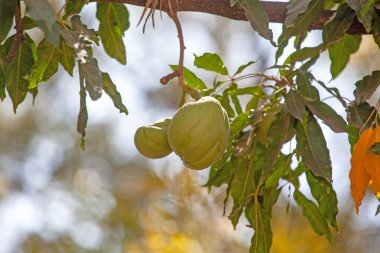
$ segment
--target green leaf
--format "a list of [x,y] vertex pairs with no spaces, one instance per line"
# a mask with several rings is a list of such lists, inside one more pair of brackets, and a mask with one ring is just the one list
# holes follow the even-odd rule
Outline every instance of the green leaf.
[[302,208],[303,214],[305,216],[316,233],[320,235],[326,235],[327,239],[331,242],[331,233],[327,223],[325,219],[317,206],[311,201],[304,196],[301,192],[297,191],[295,191],[293,195],[294,198],[297,204]]
[[102,83],[104,91],[107,93],[112,100],[114,104],[115,107],[120,110],[120,113],[124,113],[127,115],[128,115],[128,111],[124,104],[123,104],[121,96],[117,89],[116,85],[113,83],[108,73],[106,73],[102,72]]
[[262,168],[262,174],[260,180],[260,185],[264,184],[269,176],[272,174],[274,167],[275,162],[278,158],[283,145],[286,141],[287,136],[292,126],[293,119],[289,113],[283,110],[276,114],[274,119],[271,124],[268,131],[268,147],[266,151],[265,158],[265,162]]
[[254,64],[255,63],[257,62],[254,61],[249,61],[248,63],[240,66],[239,67],[235,73],[234,76],[235,76],[241,73],[248,67]]
[[83,74],[85,80],[86,88],[92,100],[96,100],[100,98],[102,94],[102,77],[101,72],[98,66],[97,60],[94,58],[89,59],[87,62],[82,64]]
[[1,23],[0,30],[0,43],[4,41],[8,34],[12,26],[16,8],[16,1],[4,0],[0,0],[0,25]]
[[32,29],[37,27],[37,25],[30,17],[26,16],[25,15],[22,19],[22,25],[24,30],[27,30]]
[[293,155],[294,154],[284,155],[280,154],[280,156],[275,163],[274,166],[272,173],[268,177],[268,178],[265,183],[265,188],[269,188],[273,187],[276,188],[280,179],[281,178],[285,176],[290,172],[291,168],[290,166]]
[[301,121],[303,121],[304,117],[305,110],[305,106],[306,106],[304,101],[295,91],[291,90],[289,90],[289,92],[284,96],[285,100],[285,102],[290,113],[296,118]]
[[88,118],[88,114],[86,100],[86,89],[84,83],[84,72],[83,65],[80,64],[79,67],[80,87],[80,108],[77,121],[77,130],[81,135],[82,136],[81,141],[81,148],[84,152],[85,148],[85,142],[86,130]]
[[342,39],[351,25],[355,17],[355,13],[351,8],[346,5],[343,6],[343,7],[338,10],[334,18],[323,27],[323,34],[322,32],[323,41],[326,47],[328,47],[332,44]]
[[23,0],[27,6],[29,15],[44,32],[46,37],[55,47],[59,46],[59,28],[55,18],[56,14],[50,4],[47,0]]
[[[80,18],[80,17],[81,16],[75,15],[69,20],[71,20],[72,28],[73,31],[77,33],[77,35],[74,35],[75,41],[74,39],[74,43],[80,41],[78,37],[79,37],[78,33],[86,36],[98,45],[99,45],[99,37],[98,32],[93,29],[89,29],[85,24],[83,24]],[[61,35],[65,37],[64,33],[63,35],[61,29]],[[65,31],[67,30],[62,30]],[[71,44],[70,42],[69,45]]]
[[264,88],[260,86],[256,86],[254,87],[248,87],[235,89],[229,92],[229,94],[234,95],[253,95],[253,96],[265,99],[269,96],[265,93]]
[[6,73],[7,62],[5,53],[4,48],[4,47],[0,45],[0,100],[2,101],[4,100],[6,96],[5,91]]
[[297,124],[297,134],[296,138],[297,144],[297,150],[301,156],[303,161],[308,168],[312,171],[315,176],[321,177],[325,179],[329,182],[333,181],[332,180],[332,173],[331,162],[325,139],[322,131],[319,125],[316,120],[313,116],[308,116],[302,124]]
[[325,48],[323,44],[321,44],[315,47],[306,47],[299,50],[297,50],[290,55],[285,61],[284,64],[294,63],[298,61],[303,61],[309,58],[317,57],[324,49]]
[[355,84],[356,88],[354,92],[355,99],[355,103],[358,104],[362,102],[364,102],[370,98],[376,90],[380,83],[380,71],[376,71],[372,72],[372,75],[365,76],[362,80],[356,82]]
[[370,33],[371,29],[372,21],[372,15],[374,11],[375,0],[347,0],[347,4],[354,10],[355,10],[357,18],[364,27],[367,33]]
[[311,23],[313,21],[318,17],[320,13],[323,8],[323,5],[325,0],[311,0],[308,5],[304,12],[300,13],[299,12],[295,21],[292,21],[292,25],[290,26],[286,26],[286,28],[283,33],[284,33],[284,35],[279,42],[281,44],[286,40],[288,40],[291,36],[295,36],[308,31],[309,26]]
[[[6,71],[6,83],[5,85],[13,103],[13,109],[15,113],[19,104],[22,103],[25,98],[28,91],[29,84],[26,77],[30,72],[34,61],[32,50],[30,45],[28,39],[25,39],[18,49],[15,57],[13,61],[8,64]],[[12,40],[13,42],[13,37],[11,37],[7,40]]]
[[314,101],[312,102],[307,102],[307,106],[311,112],[323,121],[326,125],[330,127],[331,130],[337,133],[347,132],[347,124],[343,118],[332,108],[328,105],[320,101]]
[[297,90],[300,96],[306,101],[316,101],[320,100],[319,93],[317,89],[317,88],[312,85],[313,78],[312,74],[306,71],[299,71],[297,74],[296,80],[297,86]]
[[380,155],[380,142],[377,142],[373,144],[368,150],[368,152],[378,155]]
[[269,17],[266,11],[263,7],[259,0],[240,0],[240,6],[244,9],[245,13],[245,15],[250,23],[254,30],[259,33],[260,36],[270,41],[272,45],[276,45],[273,41],[273,33],[271,29],[269,27]]
[[330,46],[328,49],[329,54],[331,62],[331,66],[330,71],[333,79],[337,77],[343,70],[346,66],[349,60],[351,54],[355,53],[359,48],[361,41],[361,36],[355,36],[347,34],[346,34],[341,41],[338,42]]
[[255,231],[251,241],[250,253],[269,253],[272,243],[271,217],[271,214],[265,211],[264,209],[257,199],[254,199],[248,206],[245,211],[245,214],[251,226]]
[[284,23],[287,27],[291,27],[296,25],[298,15],[303,13],[307,10],[310,0],[299,0],[297,1],[289,1],[288,6],[287,4],[286,18]]
[[232,122],[230,126],[230,139],[234,139],[243,129],[249,125],[249,121],[248,116],[249,116],[249,112],[245,112],[243,113],[238,115]]
[[125,47],[123,41],[123,34],[129,27],[129,13],[127,9],[124,4],[108,3],[104,3],[98,2],[97,7],[96,18],[100,21],[99,28],[99,34],[104,48],[108,55],[117,60],[122,64],[126,64],[126,52]]
[[336,217],[338,213],[338,203],[337,196],[333,188],[331,183],[328,182],[322,178],[316,178],[310,171],[306,171],[306,176],[311,192],[313,196],[317,201],[321,212],[327,221],[338,231],[338,227]]
[[380,206],[379,204],[376,210],[375,215],[376,217],[380,212]]
[[214,186],[219,187],[223,184],[228,184],[231,180],[233,175],[232,170],[232,166],[230,161],[226,163],[214,172],[212,176],[211,174],[210,176],[207,183],[203,186],[209,186],[207,187]]
[[[376,114],[374,113],[373,113],[376,109],[365,102],[366,103],[354,104],[356,103],[351,103],[347,108],[347,120],[351,125],[356,127],[358,129],[365,129],[369,127],[370,125],[375,119]],[[367,122],[366,126],[363,125]]]
[[71,76],[73,76],[73,71],[75,64],[75,53],[74,49],[68,46],[62,38],[60,42],[60,47],[59,47],[61,55],[60,53],[60,56],[59,61],[63,67],[69,74]]
[[[185,67],[184,67],[183,71],[184,79],[187,85],[192,88],[199,90],[207,89],[207,88],[206,84],[191,71]],[[178,65],[170,65],[171,69],[174,71],[176,71],[178,69]]]
[[198,56],[194,54],[195,57],[194,64],[196,67],[221,74],[222,75],[228,75],[228,71],[226,67],[224,65],[223,61],[218,54],[204,53],[202,56]]
[[380,16],[378,15],[374,15],[375,20],[374,21],[372,27],[372,35],[374,40],[380,49]]
[[53,75],[57,72],[60,55],[57,48],[52,45],[47,39],[43,39],[38,46],[37,51],[37,59],[32,68],[31,73],[29,79],[29,89],[36,88],[40,82],[45,82]]
[[350,144],[350,151],[352,155],[354,145],[356,144],[359,138],[360,133],[359,129],[354,126],[350,124],[348,124],[348,140]]
[[79,14],[82,10],[84,6],[87,3],[84,1],[66,1],[65,8],[64,7],[65,13],[63,19],[65,20],[70,16],[77,14]]
[[231,156],[231,162],[233,175],[233,179],[231,183],[231,196],[234,202],[233,207],[231,213],[229,217],[234,227],[235,227],[238,222],[239,218],[243,211],[243,209],[247,204],[250,199],[252,194],[256,189],[255,172],[259,170],[263,164],[263,160],[265,152],[265,146],[256,141],[252,145],[252,151],[248,158]]

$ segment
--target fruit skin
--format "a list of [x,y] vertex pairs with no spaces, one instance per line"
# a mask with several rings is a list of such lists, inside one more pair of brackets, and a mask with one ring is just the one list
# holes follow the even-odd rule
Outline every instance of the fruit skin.
[[138,128],[135,134],[134,141],[136,147],[140,153],[146,157],[153,159],[161,158],[169,155],[172,151],[168,143],[167,136],[167,128],[171,121],[171,118],[165,118],[155,122],[151,125]]
[[183,161],[186,167],[197,170],[205,169],[221,158],[228,144],[229,140],[230,128],[228,120],[228,116],[226,112],[219,102],[213,97],[207,96],[196,101],[187,103],[177,110],[168,128],[168,141],[171,148]]

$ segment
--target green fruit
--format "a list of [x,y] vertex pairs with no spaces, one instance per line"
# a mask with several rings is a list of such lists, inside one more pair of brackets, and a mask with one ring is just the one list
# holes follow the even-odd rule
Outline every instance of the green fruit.
[[230,130],[227,113],[216,99],[207,95],[197,101],[187,103],[177,110],[168,128],[168,141],[171,148],[183,161],[186,167],[197,170],[203,169],[208,167],[220,159],[228,145],[229,139],[229,132]]
[[134,139],[135,145],[139,152],[146,157],[154,159],[161,158],[169,155],[172,151],[168,143],[167,136],[167,128],[170,123],[171,118],[164,118],[148,126],[144,126],[137,129]]

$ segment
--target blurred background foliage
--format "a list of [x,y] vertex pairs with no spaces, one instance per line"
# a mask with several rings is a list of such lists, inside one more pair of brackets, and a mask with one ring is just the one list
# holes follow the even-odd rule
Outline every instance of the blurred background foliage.
[[[176,63],[178,55],[175,28],[166,17],[153,32],[150,28],[144,36],[140,29],[134,29],[142,8],[130,7],[132,27],[125,36],[129,64],[125,67],[112,61],[100,63],[113,77],[130,112],[129,117],[117,113],[109,99],[103,98],[98,102],[89,104],[89,121],[86,152],[80,150],[80,139],[76,131],[76,116],[78,105],[78,77],[72,79],[62,72],[40,87],[40,92],[33,108],[31,96],[20,108],[17,115],[13,115],[11,102],[7,100],[0,106],[0,253],[67,253],[71,252],[180,253],[247,252],[252,232],[241,223],[235,232],[227,217],[222,216],[225,188],[209,190],[202,186],[207,178],[207,172],[196,172],[185,169],[174,156],[158,161],[148,161],[139,155],[133,145],[133,134],[137,127],[173,113],[176,109],[180,94],[174,82],[164,87],[159,85],[158,79],[168,72],[168,64]],[[339,230],[331,244],[324,238],[316,235],[300,212],[289,199],[286,185],[273,213],[273,253],[354,252],[379,252],[380,221],[374,215],[376,200],[366,200],[360,217],[355,216],[352,202],[349,198],[348,176],[349,162],[347,137],[343,135],[337,141],[329,134],[328,141],[332,147],[334,184],[339,200]],[[200,54],[206,51],[217,52],[222,55],[228,65],[233,67],[249,60],[258,60],[254,70],[262,71],[274,54],[263,41],[254,34],[248,24],[207,15],[193,14],[181,14],[187,48],[186,53],[187,66],[191,69],[192,53]],[[372,40],[367,40],[336,83],[344,83],[368,72],[380,61],[370,53],[377,49]],[[90,26],[96,22],[91,5],[85,7],[83,17]],[[315,72],[316,77],[323,77],[329,71],[323,71],[326,59]],[[211,84],[214,77],[198,73]],[[344,94],[352,94],[352,88],[348,84]],[[31,35],[38,38],[40,32],[32,31]],[[275,31],[280,31],[280,26],[274,26]],[[102,59],[102,52],[96,52]]]

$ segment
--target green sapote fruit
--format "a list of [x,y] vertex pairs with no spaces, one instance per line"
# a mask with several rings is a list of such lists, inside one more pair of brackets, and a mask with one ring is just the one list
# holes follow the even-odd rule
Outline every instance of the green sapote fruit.
[[165,118],[156,122],[151,125],[138,128],[135,134],[134,141],[136,147],[140,153],[146,157],[154,159],[161,158],[169,155],[172,151],[168,143],[167,134],[167,128],[171,121],[171,118]]
[[210,96],[206,96],[196,101],[187,103],[178,109],[168,127],[168,141],[171,148],[183,161],[186,167],[197,170],[203,169],[208,167],[221,158],[228,144],[229,140],[230,128],[226,111],[216,99]]

